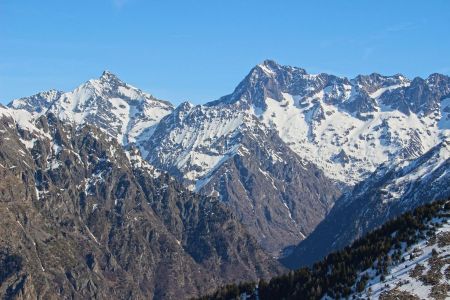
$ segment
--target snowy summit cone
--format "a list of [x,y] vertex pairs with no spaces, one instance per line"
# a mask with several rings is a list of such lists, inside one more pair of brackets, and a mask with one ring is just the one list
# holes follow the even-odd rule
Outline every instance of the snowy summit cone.
[[70,92],[51,91],[12,101],[8,106],[18,109],[24,109],[38,116],[48,111],[56,115],[59,119],[73,123],[77,126],[88,124],[96,126],[123,144],[134,143],[138,139],[147,139],[152,132],[151,127],[159,122],[159,120],[172,111],[174,107],[170,103],[156,98],[149,94],[123,81],[111,71],[105,70],[99,78],[89,80]]

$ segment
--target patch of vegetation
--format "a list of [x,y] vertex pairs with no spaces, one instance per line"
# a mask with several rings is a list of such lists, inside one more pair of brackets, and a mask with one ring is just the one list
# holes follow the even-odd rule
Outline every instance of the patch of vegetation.
[[444,300],[449,298],[450,286],[448,283],[443,283],[445,284],[438,284],[432,287],[430,295],[433,299],[440,300]]
[[448,266],[445,271],[444,273],[446,278],[446,279],[450,281],[450,266]]
[[420,278],[418,277],[422,276],[423,272],[425,269],[425,267],[423,265],[419,264],[417,264],[414,269],[411,270],[409,274],[410,277],[415,278]]
[[445,265],[447,263],[448,259],[443,258],[439,257],[438,253],[434,248],[432,252],[432,257],[430,258],[428,262],[430,266],[430,270],[419,278],[425,285],[434,285],[432,286],[439,284],[440,280],[442,279],[443,275],[441,272],[441,270]]
[[450,232],[441,232],[437,237],[438,242],[438,246],[442,248],[443,247],[450,245]]
[[396,300],[400,299],[405,300],[419,300],[421,299],[417,296],[404,291],[401,291],[397,289],[395,289],[381,293],[379,300]]

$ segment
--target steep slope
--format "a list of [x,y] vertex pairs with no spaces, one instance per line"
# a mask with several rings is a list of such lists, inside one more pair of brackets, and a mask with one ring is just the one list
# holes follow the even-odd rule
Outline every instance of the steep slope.
[[429,237],[420,240],[406,251],[400,255],[399,259],[391,264],[384,274],[370,278],[368,274],[373,274],[375,268],[370,268],[360,273],[358,278],[369,277],[367,285],[362,292],[358,293],[361,297],[375,299],[396,299],[410,297],[410,299],[448,299],[450,296],[450,225],[447,215],[446,218],[434,220],[438,227],[435,233]]
[[272,279],[268,282],[262,281],[258,283],[247,283],[239,285],[228,285],[209,296],[205,296],[199,299],[235,299],[239,297],[249,299],[384,299],[448,299],[450,295],[450,287],[448,283],[450,279],[450,201],[437,201],[405,214],[367,235],[341,251],[335,252],[315,264],[310,268],[303,268]]
[[27,111],[14,111],[0,107],[0,173],[2,180],[0,184],[0,292],[2,297],[31,298],[95,298],[172,299],[189,298],[223,283],[265,277],[282,270],[279,264],[264,254],[243,227],[220,202],[212,198],[203,197],[189,192],[167,175],[159,174],[141,158],[135,148],[127,152],[113,139],[94,127],[73,127],[51,114],[43,115],[34,124],[27,121]]
[[286,247],[294,244],[298,241],[303,239],[314,229],[318,222],[328,213],[339,193],[335,186],[331,183],[315,165],[302,160],[284,144],[274,131],[266,131],[260,127],[245,127],[234,137],[241,142],[234,155],[214,170],[203,183],[201,191],[206,194],[218,195],[234,212],[265,249],[277,257],[286,255]]
[[62,120],[70,122],[80,126],[88,123],[101,129],[124,145],[148,139],[152,132],[152,128],[157,124],[159,120],[173,110],[173,106],[168,102],[160,100],[122,81],[109,71],[104,71],[100,78],[87,81],[72,91],[65,93],[52,91],[40,93],[30,97],[13,100],[8,106],[12,108],[23,109],[38,115],[48,111],[53,113]]
[[379,167],[376,172],[364,181],[358,184],[353,191],[344,195],[338,200],[328,216],[316,229],[310,236],[297,247],[292,255],[284,260],[288,266],[295,268],[302,265],[308,265],[320,259],[333,250],[340,249],[349,244],[354,240],[371,230],[381,225],[388,220],[420,205],[434,200],[450,196],[450,144],[449,140],[445,140],[415,160],[407,161],[391,166],[387,164]]
[[339,193],[333,182],[326,178],[316,166],[303,160],[288,147],[284,143],[278,136],[276,132],[268,128],[253,115],[232,106],[218,108],[206,106],[193,106],[188,103],[183,103],[171,114],[161,120],[150,140],[142,146],[148,155],[146,159],[156,167],[167,171],[195,190],[203,194],[217,196],[222,200],[247,227],[264,248],[275,256],[279,256],[284,248],[295,244],[309,234],[328,212]]

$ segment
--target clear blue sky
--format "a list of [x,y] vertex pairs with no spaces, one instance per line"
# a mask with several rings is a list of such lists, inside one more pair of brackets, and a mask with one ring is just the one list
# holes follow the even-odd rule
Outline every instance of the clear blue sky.
[[434,72],[450,74],[450,1],[392,1],[367,0],[331,1],[196,0],[173,1],[115,0],[64,1],[58,0],[0,0],[0,102],[5,103],[12,99],[52,88],[69,91],[86,80],[99,76],[104,69],[110,70],[126,81],[158,97],[177,103],[184,100],[200,103],[217,98],[232,91],[253,66],[269,57],[280,63],[304,67],[309,73],[326,72],[352,77],[360,73],[379,72],[385,74],[402,73],[410,77],[426,76]]

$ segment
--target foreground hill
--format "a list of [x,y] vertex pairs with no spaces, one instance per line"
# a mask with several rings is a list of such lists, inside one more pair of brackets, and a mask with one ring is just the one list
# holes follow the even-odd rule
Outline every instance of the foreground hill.
[[323,260],[314,264],[311,268],[302,268],[282,276],[274,278],[268,282],[250,283],[226,286],[210,296],[205,296],[200,299],[235,299],[244,294],[250,297],[262,299],[337,299],[342,298],[369,299],[448,299],[450,295],[450,287],[448,283],[450,279],[450,200],[434,202],[420,207],[389,222],[340,251],[331,253]]

